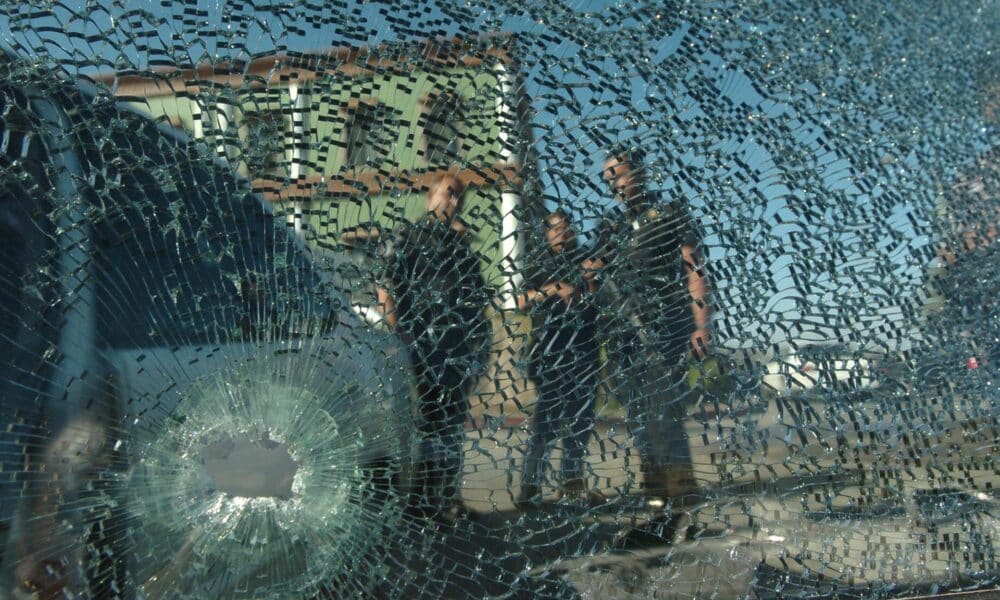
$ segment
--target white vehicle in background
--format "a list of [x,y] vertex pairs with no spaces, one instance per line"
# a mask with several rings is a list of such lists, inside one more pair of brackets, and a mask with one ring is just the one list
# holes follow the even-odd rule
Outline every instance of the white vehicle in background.
[[771,392],[779,394],[789,394],[821,389],[845,391],[858,391],[878,386],[879,380],[875,373],[877,361],[872,357],[859,357],[846,352],[842,348],[816,346],[804,348],[800,353],[787,355],[778,360],[767,363],[761,380],[764,388]]

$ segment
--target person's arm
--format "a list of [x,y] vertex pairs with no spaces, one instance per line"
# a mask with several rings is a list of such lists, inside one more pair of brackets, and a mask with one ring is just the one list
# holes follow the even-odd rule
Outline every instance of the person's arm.
[[542,288],[543,299],[549,297],[556,296],[568,304],[574,298],[577,293],[577,287],[565,281],[556,281],[545,284]]
[[544,302],[548,297],[556,295],[564,296],[558,293],[557,284],[551,279],[559,276],[552,271],[552,265],[543,263],[529,266],[524,273],[525,288],[516,298],[519,310],[528,312],[533,304]]
[[576,293],[577,288],[566,282],[561,281],[547,283],[541,286],[541,289],[528,289],[517,297],[518,308],[524,312],[530,309],[531,304],[542,302],[548,298],[553,296],[557,296],[565,302],[570,302]]
[[517,295],[517,303],[519,310],[524,311],[530,310],[532,304],[542,300],[541,293],[538,288],[541,284],[539,270],[537,265],[532,264],[527,267],[524,272],[524,286],[521,293]]
[[596,292],[599,286],[599,281],[602,271],[614,260],[615,252],[615,234],[617,227],[613,221],[606,218],[597,226],[595,233],[596,237],[591,255],[582,261],[581,266],[582,277],[589,292]]
[[709,326],[711,315],[711,309],[708,303],[709,285],[701,260],[700,254],[695,246],[686,244],[681,247],[688,290],[691,297],[691,307],[695,328],[690,338],[695,354],[700,357],[704,357],[708,351],[710,343]]
[[585,281],[588,291],[592,293],[597,291],[599,285],[598,280],[598,274],[606,265],[606,260],[598,258],[587,258],[582,263],[582,279]]
[[376,289],[377,303],[377,308],[391,329],[396,329],[398,322],[398,317],[396,313],[396,305],[394,299],[388,290],[380,286]]
[[379,239],[381,233],[378,227],[368,227],[361,226],[349,229],[343,231],[340,236],[340,242],[347,244],[353,244],[359,241],[375,240]]
[[380,262],[380,271],[379,280],[376,286],[376,309],[382,316],[388,326],[392,329],[396,329],[398,325],[398,317],[396,300],[397,284],[406,279],[400,254],[403,250],[404,241],[409,237],[409,229],[407,225],[400,225],[379,241],[376,254]]
[[530,309],[530,305],[545,298],[540,291],[536,289],[529,289],[517,296],[517,303],[519,310],[526,311]]

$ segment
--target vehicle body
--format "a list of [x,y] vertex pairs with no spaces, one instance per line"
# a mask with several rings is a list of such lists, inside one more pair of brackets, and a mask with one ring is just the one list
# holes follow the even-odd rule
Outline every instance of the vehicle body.
[[877,386],[881,380],[875,372],[877,360],[869,354],[860,355],[838,346],[814,346],[805,348],[797,353],[784,356],[779,360],[768,362],[762,381],[764,387],[774,393],[781,394],[802,392],[817,388],[835,390],[856,391]]
[[[220,419],[215,435],[273,435],[266,412],[277,405],[293,416],[300,396],[338,424],[330,436],[341,435],[353,447],[354,471],[363,475],[368,464],[392,470],[393,485],[404,485],[409,471],[409,379],[407,351],[392,336],[366,325],[351,312],[349,300],[330,277],[313,266],[308,250],[254,191],[205,145],[116,102],[113,96],[40,65],[8,56],[0,59],[5,169],[0,190],[3,262],[2,337],[9,350],[2,364],[3,416],[9,430],[0,440],[0,457],[9,476],[0,487],[4,527],[11,530],[3,555],[3,589],[46,596],[66,591],[88,597],[141,588],[150,571],[135,554],[142,542],[133,532],[142,528],[133,482],[138,463],[148,467],[151,449],[192,414],[213,408],[237,414],[259,395],[285,389],[285,396],[260,399],[262,417],[253,432],[228,431]],[[131,534],[108,534],[128,521]]]

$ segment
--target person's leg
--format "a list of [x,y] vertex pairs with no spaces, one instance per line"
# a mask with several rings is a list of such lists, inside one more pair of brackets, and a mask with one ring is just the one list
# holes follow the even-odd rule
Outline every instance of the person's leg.
[[443,413],[441,405],[445,391],[438,381],[438,374],[423,361],[415,360],[414,365],[417,387],[417,400],[416,429],[421,441],[417,460],[414,468],[410,504],[411,509],[419,513],[432,513],[439,485],[441,466],[441,439],[443,428]]
[[627,435],[632,441],[634,452],[633,456],[639,460],[639,469],[643,476],[642,489],[647,488],[649,481],[648,473],[652,459],[655,455],[654,447],[655,431],[651,432],[648,420],[649,415],[648,408],[649,400],[646,396],[648,387],[642,384],[642,379],[645,375],[635,347],[630,347],[633,351],[621,350],[617,352],[618,360],[609,364],[612,371],[610,379],[613,387],[613,394],[626,411],[625,427]]
[[645,403],[648,416],[646,423],[649,440],[645,472],[648,493],[665,497],[677,498],[685,496],[696,490],[689,441],[686,431],[687,415],[687,395],[689,391],[685,380],[686,370],[681,362],[682,355],[677,354],[665,362],[660,379],[650,383]]
[[539,501],[541,497],[541,486],[544,480],[545,458],[551,451],[556,438],[557,416],[555,412],[557,405],[554,401],[558,381],[553,381],[544,374],[537,376],[537,397],[532,418],[532,428],[527,449],[520,497],[521,501]]
[[668,459],[667,426],[667,409],[672,392],[672,385],[675,381],[672,371],[673,359],[667,359],[655,352],[651,352],[648,346],[640,343],[638,339],[633,339],[630,344],[625,345],[616,353],[617,361],[616,395],[627,410],[626,428],[638,456],[642,481],[641,488],[644,494],[662,495],[659,475]]
[[593,388],[590,381],[594,374],[583,365],[574,365],[574,368],[567,370],[560,390],[561,416],[563,420],[563,441],[562,480],[567,491],[582,492],[585,488],[585,456],[587,443],[593,432],[594,418]]
[[468,392],[472,382],[465,380],[465,373],[454,372],[448,379],[443,392],[441,406],[441,423],[440,452],[442,453],[440,465],[440,486],[438,490],[440,507],[444,510],[461,503],[460,488],[464,452],[465,426],[469,410]]

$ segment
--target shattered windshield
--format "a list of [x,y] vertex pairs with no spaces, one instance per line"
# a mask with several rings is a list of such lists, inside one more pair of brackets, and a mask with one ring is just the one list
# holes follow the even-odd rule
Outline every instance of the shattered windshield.
[[909,597],[978,592],[998,587],[997,464],[1000,338],[997,244],[1000,237],[1000,4],[995,0],[824,3],[742,2],[516,2],[374,1],[254,3],[220,0],[127,5],[99,1],[6,3],[0,12],[0,394],[0,598],[612,597],[713,598]]

